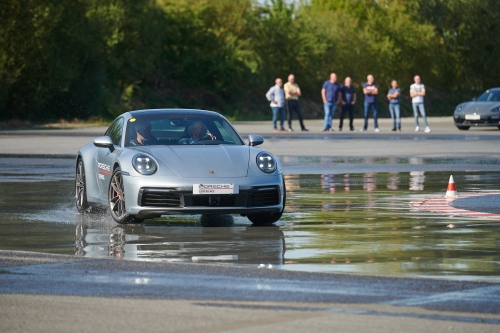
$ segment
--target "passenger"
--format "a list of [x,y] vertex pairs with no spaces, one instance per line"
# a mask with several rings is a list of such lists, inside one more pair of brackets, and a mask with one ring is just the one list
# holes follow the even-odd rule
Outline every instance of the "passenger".
[[146,120],[137,120],[134,124],[134,129],[135,127],[136,134],[135,138],[131,139],[130,144],[131,146],[135,146],[158,145],[158,139],[152,135],[150,122]]
[[216,140],[216,137],[208,131],[207,127],[205,125],[202,121],[196,121],[189,125],[188,129],[188,133],[189,137],[185,138],[181,138],[179,141],[180,144],[192,144],[198,141],[203,140]]

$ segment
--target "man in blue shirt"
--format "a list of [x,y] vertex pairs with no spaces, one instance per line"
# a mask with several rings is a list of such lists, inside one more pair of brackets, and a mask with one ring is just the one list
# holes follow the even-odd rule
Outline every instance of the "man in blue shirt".
[[393,124],[392,131],[401,131],[400,108],[400,99],[401,91],[398,85],[396,80],[391,80],[391,88],[388,92],[387,97],[389,101],[389,108]]
[[367,77],[367,82],[363,86],[363,91],[365,99],[364,100],[364,126],[362,131],[366,131],[368,126],[368,115],[370,108],[373,110],[373,114],[374,122],[375,132],[379,132],[380,130],[378,126],[377,109],[377,105],[378,85],[374,83],[374,77],[371,73]]
[[342,86],[340,91],[342,99],[342,109],[339,126],[339,131],[342,131],[343,123],[344,118],[347,111],[349,112],[350,126],[350,131],[354,131],[353,121],[354,105],[356,101],[356,94],[355,89],[352,85],[352,81],[350,77],[346,77],[344,82],[344,86]]
[[[275,81],[275,86],[271,87],[266,94],[266,98],[270,101],[270,106],[272,110],[273,114],[272,120],[274,129],[275,132],[280,131],[285,131],[284,127],[285,113],[285,95],[283,89],[282,90],[283,83],[281,78],[277,78]],[[278,130],[276,121],[277,123],[278,113],[280,117],[280,129]]]
[[321,92],[324,108],[325,115],[324,120],[324,127],[322,131],[333,131],[332,126],[332,120],[337,103],[341,102],[340,90],[340,86],[337,82],[337,77],[335,73],[330,73],[330,80],[324,82]]

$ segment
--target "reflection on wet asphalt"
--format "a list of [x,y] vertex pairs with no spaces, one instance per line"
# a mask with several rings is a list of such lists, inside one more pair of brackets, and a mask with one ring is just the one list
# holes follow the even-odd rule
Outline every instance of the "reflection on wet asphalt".
[[[478,218],[451,216],[433,212],[412,210],[409,203],[427,196],[444,195],[449,176],[448,172],[350,173],[314,175],[286,175],[287,207],[282,220],[272,227],[253,227],[241,216],[224,217],[224,227],[202,227],[199,216],[174,216],[148,221],[141,225],[117,226],[107,214],[82,216],[77,213],[73,200],[73,182],[69,180],[52,180],[72,178],[71,171],[58,178],[57,173],[59,166],[49,166],[47,176],[34,176],[30,179],[16,173],[13,165],[0,182],[0,249],[20,250],[67,254],[75,254],[79,256],[133,260],[156,260],[227,265],[248,265],[290,270],[336,272],[392,276],[434,277],[456,279],[500,281],[500,255],[498,248],[500,237],[498,222]],[[453,173],[459,192],[498,190],[500,172],[469,171]],[[61,159],[68,164],[60,167],[72,170],[73,161]],[[3,167],[13,159],[0,159]],[[454,229],[446,228],[450,223],[456,225]],[[40,161],[29,161],[35,167]]]

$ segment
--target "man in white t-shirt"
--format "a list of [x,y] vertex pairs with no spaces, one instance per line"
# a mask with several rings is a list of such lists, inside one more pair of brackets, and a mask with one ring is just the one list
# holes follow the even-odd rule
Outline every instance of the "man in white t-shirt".
[[424,104],[425,88],[421,81],[420,77],[417,74],[414,78],[415,83],[410,86],[410,95],[412,98],[412,103],[414,114],[416,129],[415,127],[415,132],[419,132],[418,112],[420,112],[424,122],[425,128],[425,132],[429,132],[431,131],[428,125],[426,117]]

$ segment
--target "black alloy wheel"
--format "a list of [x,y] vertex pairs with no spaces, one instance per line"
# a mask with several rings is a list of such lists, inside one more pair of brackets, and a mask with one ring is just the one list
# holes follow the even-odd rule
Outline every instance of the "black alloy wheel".
[[127,214],[125,204],[125,195],[122,172],[121,172],[120,168],[116,168],[113,173],[111,179],[109,186],[108,195],[109,209],[112,217],[114,221],[120,224],[127,224],[142,223],[145,219],[139,219],[132,215]]
[[87,200],[86,186],[85,179],[85,171],[83,162],[80,158],[76,167],[75,184],[75,193],[76,205],[78,212],[82,214],[88,212],[91,208]]

